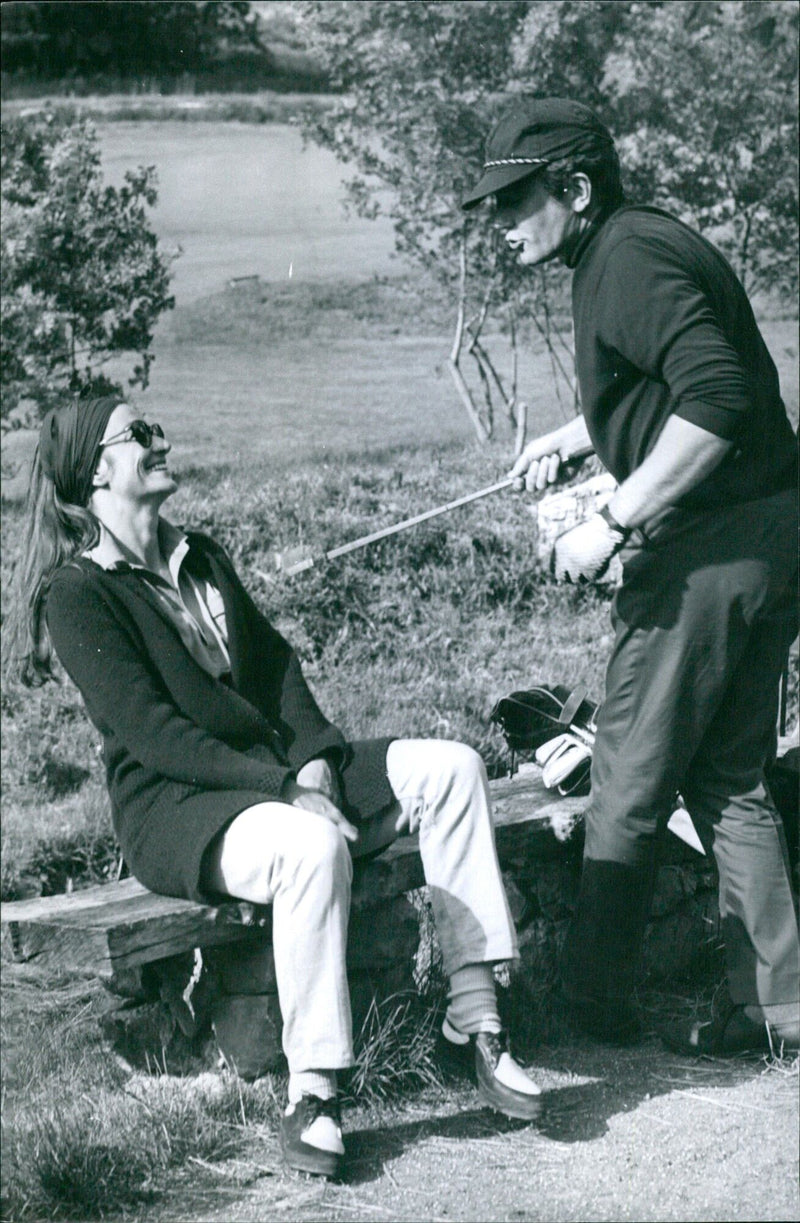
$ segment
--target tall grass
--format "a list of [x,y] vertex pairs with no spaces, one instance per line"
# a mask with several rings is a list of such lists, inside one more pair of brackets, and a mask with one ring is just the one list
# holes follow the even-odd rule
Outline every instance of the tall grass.
[[2,1174],[3,1219],[100,1218],[153,1201],[163,1194],[169,1173],[199,1159],[216,1163],[275,1133],[280,1107],[274,1084],[269,1079],[254,1087],[231,1077],[207,1074],[185,1079],[132,1074],[101,1041],[97,1019],[108,1003],[97,983],[20,970],[5,974],[2,1081],[3,1109]]
[[426,1088],[442,1089],[444,1081],[441,1068],[437,1062],[435,1044],[439,1013],[436,1007],[422,1005],[417,994],[391,995],[379,1001],[374,998],[365,1017],[356,1044],[356,1066],[347,1074],[343,1100],[371,1106],[390,1104]]
[[[196,1187],[210,1176],[212,1184],[227,1176],[225,1161],[247,1158],[261,1165],[277,1165],[277,1129],[285,1098],[285,1076],[278,1074],[248,1085],[229,1074],[201,1074],[185,1078],[131,1073],[100,1041],[96,1021],[104,1003],[97,983],[14,973],[6,983],[2,1088],[2,1219],[11,1222],[43,1218],[94,1219],[134,1211],[162,1200],[177,1177],[190,1171]],[[436,1008],[424,1005],[418,997],[403,994],[372,1004],[355,1042],[357,1064],[343,1083],[343,1103],[378,1110],[424,1088],[442,1088],[442,1076],[435,1059]]]

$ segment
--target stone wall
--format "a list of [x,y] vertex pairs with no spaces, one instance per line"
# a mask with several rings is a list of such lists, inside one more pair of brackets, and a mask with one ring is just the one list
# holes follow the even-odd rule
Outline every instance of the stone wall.
[[[271,947],[271,931],[268,927],[253,932],[246,942],[164,961],[110,987],[127,997],[110,1008],[104,1022],[105,1033],[119,1053],[132,1065],[180,1074],[223,1063],[247,1080],[284,1067],[280,1041],[281,1024]],[[520,943],[520,962],[498,972],[502,1002],[512,1007],[514,1028],[538,1039],[559,1039],[558,1020],[552,1014],[560,953],[577,894],[581,856],[580,825],[558,857],[543,860],[524,842],[504,864],[504,880]],[[379,1002],[394,994],[441,988],[441,967],[424,889],[353,911],[347,956],[355,1033],[359,1031],[373,999]],[[718,937],[715,869],[709,861],[668,835],[646,938],[644,962],[645,979],[653,983],[689,977],[707,966],[709,948]]]

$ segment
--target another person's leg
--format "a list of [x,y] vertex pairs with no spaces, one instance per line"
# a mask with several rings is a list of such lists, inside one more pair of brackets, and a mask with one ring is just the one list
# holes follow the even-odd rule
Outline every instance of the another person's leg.
[[754,632],[770,608],[786,598],[787,578],[796,564],[791,498],[778,497],[695,519],[682,533],[630,556],[614,606],[616,642],[608,670],[606,698],[600,711],[592,769],[592,790],[587,816],[584,868],[579,900],[564,959],[564,988],[584,1026],[601,1036],[624,1039],[636,1029],[632,1003],[654,875],[656,833],[672,809],[675,792],[683,790],[702,742],[737,682],[737,672]]
[[728,990],[733,1009],[721,1011],[709,1024],[691,1023],[683,1030],[663,1034],[669,1043],[688,1052],[725,1054],[745,1048],[769,1048],[768,1023],[773,1035],[773,1045],[797,1048],[800,1040],[800,943],[788,852],[783,826],[764,782],[764,763],[774,755],[779,681],[789,646],[797,628],[793,587],[756,624],[724,701],[691,766],[683,785],[683,798],[707,851],[716,857],[720,883],[720,913],[725,944]]
[[353,862],[341,832],[322,816],[277,802],[266,802],[243,811],[232,821],[210,854],[204,881],[209,889],[260,904],[272,904],[275,971],[283,1024],[283,1046],[289,1068],[289,1105],[283,1127],[284,1154],[293,1167],[334,1176],[344,1151],[336,1106],[336,1071],[353,1065],[351,1018],[345,959]]
[[530,1119],[538,1114],[540,1090],[511,1057],[498,1013],[493,964],[517,957],[516,936],[500,872],[491,820],[489,786],[480,756],[465,744],[438,740],[396,740],[387,752],[387,776],[411,831],[418,831],[421,855],[444,966],[450,984],[448,1008],[443,1032],[451,1044],[470,1046],[470,1055],[474,1060],[482,1099],[505,1114]]
[[678,770],[672,753],[675,695],[682,683],[684,652],[673,644],[673,634],[646,628],[632,629],[615,615],[616,643],[607,669],[605,698],[599,712],[592,761],[592,788],[585,816],[585,843],[580,887],[562,958],[562,986],[576,1024],[599,1039],[626,1041],[639,1035],[639,1019],[634,1003],[645,927],[650,911],[656,862],[656,838],[659,824],[674,809]]

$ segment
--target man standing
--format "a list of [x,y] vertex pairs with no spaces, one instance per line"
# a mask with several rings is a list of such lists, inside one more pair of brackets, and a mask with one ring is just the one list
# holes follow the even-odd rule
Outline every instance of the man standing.
[[706,849],[716,857],[730,1001],[706,1023],[688,1022],[663,1034],[670,1047],[694,1055],[768,1049],[770,1040],[797,1049],[800,1035],[800,962],[797,921],[784,831],[764,781],[764,765],[774,753],[780,675],[797,628],[797,451],[772,362],[741,284],[723,256],[701,236],[659,209],[624,205],[617,155],[610,134],[591,111],[572,100],[519,98],[489,136],[483,175],[462,203],[467,210],[492,196],[507,243],[526,267],[558,257],[573,270],[572,299],[582,416],[529,444],[511,472],[532,491],[555,481],[564,460],[594,450],[619,484],[608,505],[558,538],[551,563],[559,581],[592,581],[619,552],[624,573],[612,609],[615,635],[595,744],[581,888],[563,964],[564,990],[580,1026],[600,1039],[629,1040],[639,1034],[634,992],[652,889],[657,833],[669,817],[679,791]]

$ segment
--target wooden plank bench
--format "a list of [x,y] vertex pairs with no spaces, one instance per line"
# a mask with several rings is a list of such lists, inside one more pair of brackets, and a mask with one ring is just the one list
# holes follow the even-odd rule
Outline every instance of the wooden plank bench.
[[[280,1061],[280,1020],[271,950],[271,909],[242,902],[207,905],[152,894],[133,878],[68,894],[6,903],[0,906],[4,957],[49,969],[80,972],[101,978],[115,1001],[103,1021],[106,1035],[130,1061],[149,1061],[148,1044],[163,1068],[169,1048],[192,1045],[203,1031],[213,1032],[213,1057],[222,1056],[248,1078],[275,1067]],[[535,934],[539,945],[558,942],[557,932],[567,921],[580,865],[583,798],[562,799],[544,788],[539,768],[524,763],[514,777],[491,782],[497,848],[515,920],[520,928],[531,920],[547,924]],[[406,895],[425,884],[416,836],[400,838],[379,856],[355,866],[348,964],[355,1021],[362,1019],[371,998],[413,985],[412,970],[419,937],[419,917]],[[698,856],[670,837],[674,859]],[[204,974],[198,991],[198,961]]]

